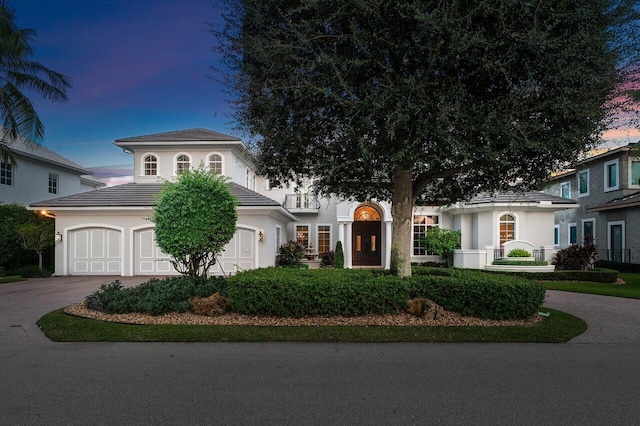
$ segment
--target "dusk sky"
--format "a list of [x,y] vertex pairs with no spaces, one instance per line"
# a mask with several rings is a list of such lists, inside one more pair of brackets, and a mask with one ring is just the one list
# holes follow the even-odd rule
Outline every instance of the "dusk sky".
[[[115,139],[190,128],[206,128],[241,137],[233,128],[229,98],[220,84],[210,78],[214,74],[210,67],[217,64],[218,58],[212,50],[215,41],[206,23],[221,23],[220,8],[213,0],[9,0],[9,6],[15,9],[19,27],[36,29],[37,37],[33,44],[37,54],[32,58],[72,79],[73,88],[68,92],[69,102],[54,104],[33,95],[32,99],[45,126],[44,146],[94,171],[97,178],[132,174],[132,158],[112,144]],[[638,142],[640,133],[635,129],[612,132],[606,136],[619,144]]]

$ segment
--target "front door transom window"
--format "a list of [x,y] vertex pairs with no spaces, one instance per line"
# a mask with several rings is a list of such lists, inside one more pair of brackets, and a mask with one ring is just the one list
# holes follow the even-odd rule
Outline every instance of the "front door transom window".
[[354,214],[354,221],[381,221],[380,213],[374,208],[370,206],[365,205],[357,208]]

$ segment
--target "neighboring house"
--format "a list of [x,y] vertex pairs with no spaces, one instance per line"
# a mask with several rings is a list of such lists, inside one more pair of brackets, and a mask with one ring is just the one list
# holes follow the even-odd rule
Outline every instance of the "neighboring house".
[[0,202],[4,204],[14,203],[24,205],[43,200],[94,190],[106,185],[90,176],[91,172],[71,161],[42,146],[26,143],[24,139],[20,138],[8,144],[14,158],[14,163],[0,159]]
[[[318,196],[312,192],[311,185],[297,186],[293,183],[282,188],[271,188],[268,181],[257,174],[252,155],[240,139],[205,129],[192,129],[116,140],[114,144],[133,155],[135,183],[127,184],[31,204],[32,209],[45,209],[56,216],[56,231],[62,236],[56,246],[56,275],[92,274],[141,275],[175,274],[167,258],[155,244],[153,223],[149,220],[162,179],[173,180],[183,171],[203,164],[215,173],[230,177],[230,191],[239,198],[237,233],[226,247],[213,271],[218,274],[274,265],[278,248],[288,240],[296,240],[318,255],[334,249],[338,240],[343,244],[346,267],[390,267],[392,217],[390,203],[373,200],[348,200]],[[453,257],[456,266],[482,269],[494,259],[504,242],[522,240],[547,260],[552,256],[554,211],[576,208],[575,201],[541,193],[527,193],[518,195],[510,194],[494,197],[478,197],[470,202],[447,208],[442,206],[416,206],[413,215],[413,235],[410,251],[413,262],[440,261],[439,257],[430,253],[421,238],[431,226],[462,231],[462,249]]]
[[622,263],[640,263],[640,158],[635,150],[639,147],[637,143],[610,150],[590,157],[579,163],[575,169],[554,177],[545,192],[563,197],[576,199],[580,205],[577,209],[566,211],[558,211],[555,216],[554,241],[557,248],[564,248],[571,244],[581,244],[586,235],[591,235],[599,249],[599,259]]

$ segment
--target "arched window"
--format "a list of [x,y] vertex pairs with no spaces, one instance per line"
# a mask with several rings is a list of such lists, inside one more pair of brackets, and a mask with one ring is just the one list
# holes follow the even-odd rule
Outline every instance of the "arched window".
[[208,158],[209,170],[214,174],[218,175],[222,175],[223,173],[223,160],[221,155],[217,154],[211,154]]
[[185,154],[181,154],[176,157],[176,174],[179,175],[189,170],[190,168],[190,164],[191,162],[189,156]]
[[144,157],[143,162],[144,175],[147,176],[156,176],[157,174],[158,163],[157,158],[155,155],[149,154]]
[[374,208],[371,206],[365,205],[360,207],[355,210],[354,215],[354,221],[381,221],[380,213]]
[[515,239],[515,230],[516,220],[514,215],[509,214],[505,214],[500,217],[499,222],[499,234],[500,246],[506,242],[511,241]]

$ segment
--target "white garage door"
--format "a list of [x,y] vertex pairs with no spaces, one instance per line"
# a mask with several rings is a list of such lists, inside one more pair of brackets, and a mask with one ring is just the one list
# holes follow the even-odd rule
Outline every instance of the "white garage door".
[[253,269],[256,267],[255,256],[255,231],[241,228],[238,228],[234,236],[226,246],[223,253],[218,256],[218,261],[212,268],[211,273],[217,275],[228,274],[234,274],[241,271]]
[[169,256],[162,252],[155,242],[155,232],[153,228],[136,232],[135,236],[134,261],[136,275],[170,275],[177,274],[169,260]]
[[[253,269],[255,265],[255,231],[238,228],[234,236],[226,246],[224,252],[218,256],[216,264],[211,268],[210,273],[216,275],[233,274],[239,271]],[[177,273],[169,261],[167,256],[157,245],[155,241],[155,233],[153,229],[136,231],[134,241],[135,271],[135,275],[171,275]]]
[[70,232],[70,254],[69,258],[71,275],[121,275],[121,235],[119,231],[103,228],[88,228]]

